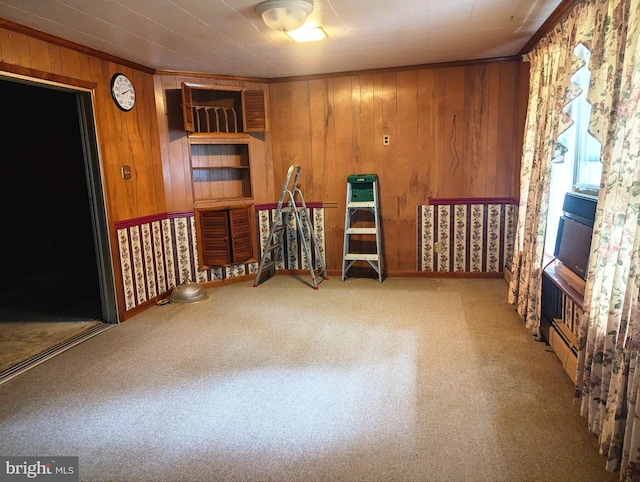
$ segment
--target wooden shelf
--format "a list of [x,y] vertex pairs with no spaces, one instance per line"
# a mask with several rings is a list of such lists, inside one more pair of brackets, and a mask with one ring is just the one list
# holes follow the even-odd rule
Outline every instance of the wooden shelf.
[[232,208],[249,207],[253,205],[253,199],[248,198],[244,197],[240,197],[236,198],[230,198],[219,200],[207,200],[199,201],[194,203],[194,209],[207,208],[226,208],[224,209]]
[[238,141],[234,142],[227,139],[216,139],[215,142],[191,142],[190,149],[191,173],[194,203],[199,203],[203,201],[246,199],[252,199],[252,190],[249,154],[249,141]]
[[187,139],[190,144],[226,144],[238,141],[246,141],[247,144],[251,137],[249,134],[243,133],[212,133],[192,132],[187,134]]
[[549,263],[544,270],[544,274],[563,292],[581,309],[583,309],[584,298],[582,294],[578,291],[561,276],[557,273],[557,267],[560,262],[556,259],[555,259]]
[[542,284],[541,331],[561,362],[563,367],[575,384],[575,380],[579,342],[577,334],[571,328],[577,329],[575,322],[579,323],[583,308],[583,295],[570,284],[565,277],[558,273],[558,267],[563,265],[557,259],[551,258],[546,262],[543,274]]
[[231,165],[227,166],[193,166],[193,170],[201,169],[208,170],[212,170],[233,169],[250,169],[249,166],[236,166]]

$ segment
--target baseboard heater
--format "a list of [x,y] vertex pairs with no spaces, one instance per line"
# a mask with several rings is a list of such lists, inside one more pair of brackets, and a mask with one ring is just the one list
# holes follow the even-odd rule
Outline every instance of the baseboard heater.
[[549,328],[549,337],[548,341],[550,346],[551,346],[558,357],[566,373],[567,373],[574,384],[576,383],[577,363],[577,355],[559,331],[563,328],[557,328],[555,324]]

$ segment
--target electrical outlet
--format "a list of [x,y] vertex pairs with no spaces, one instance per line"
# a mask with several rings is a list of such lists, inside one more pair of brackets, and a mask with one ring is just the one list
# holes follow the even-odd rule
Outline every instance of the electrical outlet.
[[440,253],[442,251],[442,247],[443,247],[441,242],[436,242],[434,245],[434,249],[435,253]]
[[383,135],[383,145],[390,145],[390,136],[388,135]]

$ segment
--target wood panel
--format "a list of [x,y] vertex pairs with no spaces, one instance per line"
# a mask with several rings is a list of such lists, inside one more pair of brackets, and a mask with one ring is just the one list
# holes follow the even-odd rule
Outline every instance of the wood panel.
[[[488,64],[487,95],[487,116],[486,120],[489,126],[497,126],[499,121],[500,94],[500,69],[501,63]],[[496,159],[498,154],[498,148],[500,140],[500,133],[496,129],[488,128],[487,131],[486,159]],[[486,162],[486,168],[485,189],[496,186],[498,174],[496,162]]]
[[520,163],[521,154],[516,154],[516,123],[518,115],[517,108],[518,63],[504,63],[500,65],[500,88],[501,92],[499,105],[498,118],[498,125],[502,127],[506,131],[498,143],[498,150],[496,158],[496,169],[497,173],[496,182],[496,189],[497,191],[511,194],[513,179],[512,172]]
[[[398,171],[409,167],[403,164],[404,159],[399,159],[398,152],[402,142],[398,128],[398,73],[394,72],[382,73],[381,98],[382,120],[382,135],[389,135],[392,142],[387,146],[383,146],[383,155],[376,167],[379,178],[380,205],[379,209],[381,220],[383,268],[388,270],[391,265],[396,270],[399,264],[397,239],[399,235],[405,235],[400,230],[398,224],[400,220],[398,216]],[[381,135],[377,142],[382,144]]]
[[291,118],[293,139],[292,140],[293,155],[290,164],[297,164],[303,166],[308,175],[300,179],[300,186],[304,194],[309,187],[307,184],[313,182],[313,171],[311,133],[311,115],[309,86],[308,82],[293,82],[291,92],[291,101],[292,105],[306,105],[310,108],[304,110],[294,109],[291,110]]
[[[93,94],[93,105],[108,224],[111,230],[111,246],[120,320],[124,313],[124,299],[114,225],[118,221],[141,217],[166,211],[158,130],[152,74],[145,71],[74,48],[59,39],[3,22],[3,26],[0,30],[0,73],[8,77],[18,76],[32,80],[59,84],[71,89],[91,90]],[[115,72],[123,72],[131,78],[136,90],[136,106],[129,112],[123,112],[115,106],[110,93],[110,79]],[[130,165],[133,175],[130,180],[122,179],[120,169],[122,165]]]
[[[360,97],[360,103],[359,114],[360,130],[358,143],[361,156],[361,163],[357,167],[364,173],[375,172],[376,159],[375,144],[375,138],[376,134],[374,128],[375,124],[374,103],[374,79],[373,75],[364,75],[359,77]],[[340,189],[344,190],[343,185]]]
[[444,104],[445,114],[444,125],[445,139],[444,174],[443,197],[465,197],[464,185],[470,181],[465,182],[465,175],[468,179],[471,170],[467,167],[470,160],[465,154],[464,148],[465,144],[465,132],[467,128],[466,120],[472,121],[471,109],[465,110],[465,79],[470,71],[465,67],[453,67],[445,69],[445,79]]
[[398,73],[397,103],[398,107],[397,134],[399,143],[398,150],[398,177],[396,182],[398,231],[396,252],[398,269],[402,271],[415,269],[415,256],[405,256],[405,253],[416,252],[416,223],[410,220],[416,218],[416,210],[419,194],[412,181],[417,174],[418,158],[418,131],[417,127],[419,123],[418,108],[418,71],[404,71]]
[[51,68],[51,73],[62,75],[63,73],[63,68],[62,64],[61,51],[60,53],[61,48],[57,45],[49,44],[49,53]]
[[[389,272],[407,272],[416,270],[416,209],[431,197],[470,198],[512,197],[517,191],[517,172],[521,154],[519,136],[524,91],[528,81],[519,61],[510,61],[354,74],[279,81],[269,84],[275,192],[279,192],[289,165],[294,162],[302,165],[301,179],[307,201],[322,201],[337,208],[326,208],[325,226],[328,269],[339,269],[342,255],[346,183],[349,174],[375,172],[379,176],[385,270]],[[390,146],[382,146],[382,135],[390,135]]]
[[[322,201],[318,197],[313,197],[313,193],[322,192],[326,195],[326,199],[341,200],[344,209],[345,189],[346,179],[339,183],[336,174],[336,153],[335,118],[333,110],[334,100],[334,83],[333,79],[316,80],[310,80],[311,91],[312,113],[311,119],[312,125],[312,150],[314,169],[313,191],[304,194],[308,200]],[[342,247],[341,232],[339,228],[340,222],[344,223],[344,210],[339,211],[336,204],[325,210],[325,241],[327,245],[326,261],[338,266],[342,257]],[[274,88],[272,83],[270,90]]]
[[39,39],[32,38],[28,38],[28,45],[31,58],[31,68],[48,72],[51,72],[51,65],[50,52],[48,43]]
[[487,146],[488,124],[488,110],[487,105],[489,96],[487,90],[488,78],[488,66],[479,66],[474,68],[467,67],[465,74],[465,95],[467,110],[470,117],[468,122],[464,122],[464,157],[465,161],[463,178],[466,182],[462,189],[465,198],[481,198],[486,188],[487,170],[487,158],[479,153],[486,152]]
[[435,126],[436,110],[435,98],[436,86],[436,71],[431,69],[418,70],[417,101],[418,118],[417,123],[417,145],[416,168],[411,183],[411,188],[416,194],[416,204],[421,205],[426,204],[433,187],[435,172],[433,160],[436,154],[435,140],[436,136]]

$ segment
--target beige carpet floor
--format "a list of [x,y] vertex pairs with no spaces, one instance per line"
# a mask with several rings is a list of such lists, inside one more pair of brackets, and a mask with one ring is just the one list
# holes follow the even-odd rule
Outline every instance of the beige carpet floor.
[[79,455],[81,480],[139,481],[148,480],[186,481],[237,480],[312,481],[328,480],[379,481],[414,481],[616,480],[618,475],[606,472],[594,437],[572,403],[573,386],[550,347],[535,341],[506,299],[505,280],[387,279],[381,284],[371,279],[328,280],[315,292],[304,278],[277,276],[255,289],[250,281],[211,289],[209,299],[198,304],[157,306],[84,342],[0,386],[0,453],[7,455]]

